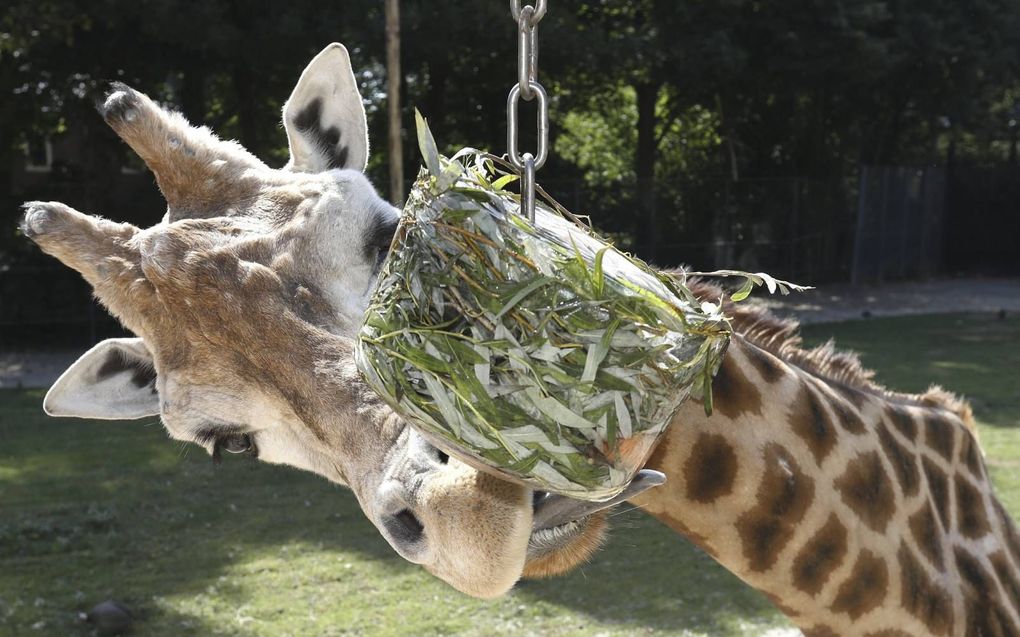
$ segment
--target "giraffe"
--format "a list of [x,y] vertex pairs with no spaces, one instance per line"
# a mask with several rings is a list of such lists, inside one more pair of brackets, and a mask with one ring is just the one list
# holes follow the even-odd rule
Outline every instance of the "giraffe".
[[[55,201],[26,203],[21,230],[44,251],[80,272],[107,307],[136,337],[103,341],[72,365],[48,392],[43,408],[53,415],[123,420],[158,414],[170,437],[202,445],[211,455],[241,453],[310,471],[352,490],[366,515],[397,553],[471,596],[494,597],[508,591],[518,579],[566,572],[594,554],[606,532],[606,504],[572,502],[496,479],[428,444],[364,385],[353,364],[353,337],[395,225],[396,211],[379,197],[362,173],[369,153],[364,111],[346,49],[335,43],[316,56],[302,74],[282,113],[292,158],[283,169],[271,169],[237,144],[223,141],[126,86],[114,86],[99,112],[152,170],[169,206],[162,221],[144,229],[87,215]],[[1013,524],[993,496],[965,405],[937,390],[922,396],[895,395],[873,384],[852,357],[829,350],[800,351],[792,327],[737,307],[728,308],[737,332],[715,384],[717,412],[709,419],[695,402],[684,406],[648,466],[666,472],[670,481],[650,492],[641,483],[624,493],[768,595],[810,635],[1016,635],[1019,551]],[[718,299],[719,292],[702,286],[701,294]]]
[[[646,466],[668,474],[665,485],[642,493],[630,501],[697,545],[732,572],[763,593],[809,637],[847,636],[880,637],[1020,635],[1020,540],[1013,522],[994,495],[968,405],[936,387],[921,395],[897,394],[876,384],[854,355],[836,350],[831,343],[809,351],[801,348],[796,325],[752,308],[729,304],[725,309],[736,331],[713,384],[714,414],[708,417],[694,400],[684,405]],[[560,572],[557,554],[529,566],[536,575]],[[701,298],[719,300],[721,290],[700,282],[693,289]],[[581,552],[592,550],[599,537],[591,532],[591,542],[575,548]]]
[[[60,202],[26,202],[20,225],[22,233],[48,254],[81,273],[105,307],[136,336],[104,340],[71,365],[48,391],[42,406],[49,415],[123,421],[157,415],[171,439],[202,445],[216,462],[225,453],[236,453],[309,471],[352,490],[365,514],[397,553],[469,595],[485,598],[501,595],[517,582],[529,561],[569,543],[580,531],[597,532],[603,523],[591,506],[531,491],[473,468],[429,444],[373,392],[361,378],[354,363],[354,338],[396,226],[398,212],[379,196],[363,173],[369,155],[365,112],[346,48],[332,43],[308,63],[282,112],[291,160],[281,169],[272,169],[235,142],[224,141],[127,86],[114,84],[99,109],[104,120],[149,166],[168,205],[161,221],[146,229],[82,213]],[[637,482],[624,496],[653,485]]]

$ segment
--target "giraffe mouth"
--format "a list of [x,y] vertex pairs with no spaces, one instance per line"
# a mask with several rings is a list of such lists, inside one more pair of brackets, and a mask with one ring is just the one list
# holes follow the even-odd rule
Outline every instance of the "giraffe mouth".
[[666,478],[663,473],[652,470],[642,470],[622,493],[612,499],[602,502],[594,502],[579,500],[542,491],[533,491],[533,518],[532,531],[528,548],[528,560],[549,554],[564,546],[585,531],[591,520],[593,515],[622,503],[649,489],[664,483]]

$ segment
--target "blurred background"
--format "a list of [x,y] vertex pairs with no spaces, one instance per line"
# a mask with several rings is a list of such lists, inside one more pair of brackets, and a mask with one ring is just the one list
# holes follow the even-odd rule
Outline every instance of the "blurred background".
[[[799,283],[874,283],[964,276],[1000,276],[1020,274],[1017,238],[1020,234],[1020,4],[1015,0],[795,0],[778,4],[744,0],[694,2],[670,0],[600,1],[555,0],[540,27],[540,79],[551,95],[551,157],[538,179],[560,201],[640,256],[659,265],[762,270]],[[307,60],[332,40],[349,46],[368,112],[373,150],[369,173],[382,192],[400,196],[390,183],[385,9],[382,0],[313,1],[164,0],[6,0],[0,16],[0,335],[0,349],[41,344],[81,347],[118,330],[75,274],[42,254],[15,231],[22,200],[61,200],[81,210],[146,226],[157,222],[165,209],[151,174],[107,128],[93,107],[110,80],[125,81],[228,138],[234,138],[273,166],[286,162],[286,140],[279,122],[281,107]],[[403,0],[400,5],[399,105],[404,191],[420,165],[413,130],[413,108],[425,113],[439,142],[448,152],[467,145],[502,153],[506,150],[506,93],[516,77],[516,36],[506,2]],[[531,149],[533,106],[523,104],[523,147]]]

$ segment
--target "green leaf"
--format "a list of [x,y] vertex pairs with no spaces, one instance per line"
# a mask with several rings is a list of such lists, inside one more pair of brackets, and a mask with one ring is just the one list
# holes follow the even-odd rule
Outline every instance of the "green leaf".
[[594,287],[590,272],[589,271],[588,266],[575,241],[572,234],[570,238],[573,254],[578,270],[585,278],[590,288]]
[[614,320],[606,329],[602,335],[599,342],[589,346],[584,368],[581,377],[581,382],[591,382],[595,380],[599,368],[609,351],[613,336],[619,325],[619,320]]
[[814,289],[813,287],[800,285],[775,278],[765,272],[752,273],[727,269],[708,272],[687,272],[685,276],[708,277],[743,277],[746,281],[739,290],[731,296],[733,301],[745,300],[755,285],[765,285],[769,292],[773,294],[778,290],[783,295],[789,294],[791,290],[800,292]]
[[495,180],[492,184],[492,188],[496,190],[503,190],[505,186],[519,179],[519,176],[515,174],[507,174]]
[[703,405],[706,416],[712,416],[714,408],[713,402],[712,381],[713,377],[711,373],[705,373],[703,378],[702,389]]
[[604,256],[613,246],[607,245],[597,252],[594,261],[594,266],[593,289],[595,298],[602,298],[605,286],[605,275],[603,267]]
[[417,109],[415,109],[416,130],[418,139],[419,149],[426,164],[428,172],[433,176],[439,178],[442,174],[440,158],[437,145],[425,119]]
[[747,278],[739,290],[735,292],[731,295],[731,301],[738,302],[744,300],[750,295],[754,287],[754,282],[751,278]]
[[536,278],[532,281],[524,286],[513,295],[499,311],[495,316],[496,320],[501,318],[521,301],[533,292],[555,280],[551,278],[543,275]]

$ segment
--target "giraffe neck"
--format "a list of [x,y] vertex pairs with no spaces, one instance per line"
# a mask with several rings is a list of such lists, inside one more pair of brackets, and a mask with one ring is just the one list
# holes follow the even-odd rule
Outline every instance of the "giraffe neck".
[[1020,544],[1012,522],[995,497],[975,437],[958,415],[930,404],[837,383],[782,360],[738,335],[733,340],[714,384],[715,414],[706,417],[701,404],[690,402],[683,407],[647,466],[667,473],[667,483],[636,498],[634,502],[710,554],[725,567],[767,596],[809,636],[1020,635]]

